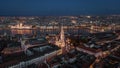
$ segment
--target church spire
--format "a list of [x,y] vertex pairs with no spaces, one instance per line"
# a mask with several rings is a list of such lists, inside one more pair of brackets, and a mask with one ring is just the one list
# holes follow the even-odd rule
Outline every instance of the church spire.
[[65,47],[65,38],[63,26],[61,26],[61,31],[60,35],[61,47]]

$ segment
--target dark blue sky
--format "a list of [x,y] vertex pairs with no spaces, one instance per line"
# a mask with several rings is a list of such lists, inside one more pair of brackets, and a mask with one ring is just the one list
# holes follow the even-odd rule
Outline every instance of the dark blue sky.
[[28,16],[26,15],[33,16],[38,16],[42,15],[40,16],[47,15],[49,16],[54,15],[61,15],[59,16],[64,15],[105,15],[116,14],[120,14],[120,0],[0,0],[0,15],[17,16],[15,15],[24,16]]

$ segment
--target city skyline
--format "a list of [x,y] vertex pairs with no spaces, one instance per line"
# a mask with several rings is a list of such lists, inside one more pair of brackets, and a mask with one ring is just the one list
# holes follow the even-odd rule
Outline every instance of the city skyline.
[[94,1],[86,0],[58,0],[60,1],[52,0],[53,1],[49,0],[35,0],[37,1],[29,0],[30,1],[26,0],[18,0],[20,1],[12,0],[13,1],[7,0],[1,0],[0,3],[0,16],[59,16],[80,15],[105,15],[120,14],[120,10],[119,5],[120,7],[120,1],[116,0],[112,1],[114,0],[92,0]]
[[120,68],[120,7],[119,9],[120,4],[120,0],[66,0],[0,0],[0,68]]

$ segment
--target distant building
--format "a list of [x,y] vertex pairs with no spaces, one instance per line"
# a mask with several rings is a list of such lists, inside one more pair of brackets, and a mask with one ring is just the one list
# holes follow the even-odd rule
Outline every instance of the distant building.
[[32,29],[32,26],[23,25],[23,23],[20,23],[16,25],[10,25],[10,28],[13,29]]

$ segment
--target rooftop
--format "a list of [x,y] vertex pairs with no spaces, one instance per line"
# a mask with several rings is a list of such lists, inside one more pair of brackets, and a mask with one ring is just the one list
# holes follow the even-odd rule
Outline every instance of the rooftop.
[[86,53],[77,51],[78,50],[73,50],[68,53],[64,55],[60,55],[52,59],[50,59],[52,60],[47,62],[50,67],[53,67],[60,68],[58,67],[62,68],[60,67],[65,68],[67,67],[72,68],[76,68],[89,67],[89,66],[95,59],[96,58],[92,55],[90,55]]
[[[1,61],[3,62],[1,62],[0,67],[5,67],[17,64],[23,61],[24,61],[24,62],[38,57],[42,56],[51,52],[59,49],[57,46],[51,44],[47,44],[47,45],[40,46],[36,46],[34,47],[28,48],[26,52],[22,51],[21,52],[7,55],[2,54],[4,55],[1,55],[2,57]],[[3,59],[4,60],[2,60],[2,59]]]

